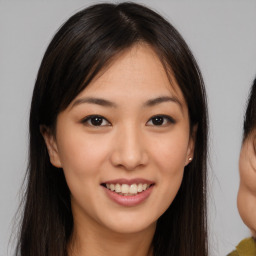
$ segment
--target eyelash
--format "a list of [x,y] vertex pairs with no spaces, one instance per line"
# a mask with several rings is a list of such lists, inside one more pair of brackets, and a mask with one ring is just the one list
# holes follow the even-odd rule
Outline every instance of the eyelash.
[[[85,117],[81,122],[86,125],[94,127],[100,127],[111,126],[111,124],[107,119],[100,115],[92,115]],[[147,121],[146,126],[165,126],[168,124],[175,124],[176,122],[172,117],[165,115],[156,115],[152,117]],[[93,119],[97,119],[98,117],[99,125],[93,124],[92,121]],[[157,121],[161,121],[160,122],[160,124],[154,124],[154,118],[156,122]],[[161,122],[162,120],[163,122],[162,124]],[[93,120],[96,121],[97,123],[97,120]],[[151,121],[151,125],[150,123]],[[103,126],[102,124],[103,122]]]
[[[156,115],[152,117],[147,121],[146,125],[149,126],[166,126],[168,124],[175,124],[176,122],[173,118],[167,115]],[[156,125],[158,124],[153,124],[153,119],[155,118],[156,119],[158,118],[163,119],[164,124]],[[149,122],[151,122],[152,124],[148,125]]]
[[[111,126],[111,124],[107,119],[100,115],[92,115],[85,117],[82,121],[83,124],[94,127],[107,126]],[[102,120],[102,122],[106,122],[107,124],[102,125],[102,123],[99,124],[101,125],[96,125],[92,124],[92,120],[95,119],[97,118]]]

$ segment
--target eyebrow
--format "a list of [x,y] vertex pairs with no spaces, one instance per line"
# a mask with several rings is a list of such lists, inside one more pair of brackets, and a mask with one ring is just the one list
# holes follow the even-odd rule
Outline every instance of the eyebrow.
[[[100,106],[116,108],[118,106],[115,103],[101,98],[87,97],[83,98],[82,98],[75,100],[71,107],[72,108],[75,106],[86,103],[100,105]],[[182,111],[183,109],[182,104],[179,100],[178,98],[171,96],[173,97],[165,96],[161,96],[159,97],[147,100],[143,105],[143,107],[152,107],[159,104],[167,102],[170,102],[177,103],[181,109]]]
[[160,96],[162,97],[156,97],[158,98],[151,99],[145,102],[147,103],[143,104],[144,106],[151,107],[162,103],[169,102],[177,103],[181,109],[182,111],[183,109],[182,104],[179,100],[178,98],[174,97],[164,96]]
[[118,106],[114,103],[110,101],[104,99],[91,97],[85,97],[87,98],[82,98],[78,99],[72,104],[71,108],[72,108],[77,105],[85,103],[94,104],[107,107],[116,107]]

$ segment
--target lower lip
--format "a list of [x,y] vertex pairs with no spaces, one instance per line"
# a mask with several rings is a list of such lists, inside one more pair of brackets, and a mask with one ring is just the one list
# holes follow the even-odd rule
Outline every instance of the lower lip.
[[123,196],[116,193],[110,190],[105,187],[102,188],[104,188],[106,193],[109,198],[118,204],[122,206],[126,206],[129,207],[138,205],[144,202],[150,195],[152,191],[154,186],[152,184],[152,186],[148,188],[148,189],[133,196]]

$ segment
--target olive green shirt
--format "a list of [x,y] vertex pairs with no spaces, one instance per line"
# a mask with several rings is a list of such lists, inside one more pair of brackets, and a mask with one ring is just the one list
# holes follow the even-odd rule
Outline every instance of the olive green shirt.
[[256,256],[256,241],[252,238],[247,238],[243,240],[237,245],[237,246],[235,251],[234,251],[227,255],[229,256]]

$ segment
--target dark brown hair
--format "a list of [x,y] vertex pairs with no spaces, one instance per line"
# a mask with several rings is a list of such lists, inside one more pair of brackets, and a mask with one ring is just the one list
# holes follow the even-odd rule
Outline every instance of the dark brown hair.
[[244,119],[244,130],[243,139],[246,140],[247,138],[251,133],[253,131],[256,129],[256,78],[255,78],[252,85],[249,96],[247,104],[247,107]]
[[73,222],[70,200],[70,193],[62,170],[54,167],[50,164],[47,149],[40,131],[40,125],[44,125],[54,129],[56,118],[102,69],[108,65],[115,56],[139,42],[143,42],[151,46],[155,51],[165,67],[167,72],[171,71],[177,82],[184,96],[188,107],[191,127],[197,125],[197,129],[194,159],[185,169],[183,180],[177,195],[173,202],[164,214],[159,218],[153,242],[154,256],[202,256],[207,255],[206,186],[207,130],[208,121],[205,91],[202,76],[192,53],[183,39],[173,26],[157,13],[143,6],[133,3],[122,3],[120,4],[100,4],[92,6],[79,12],[73,16],[61,27],[52,40],[47,49],[40,67],[34,89],[30,115],[30,135],[29,164],[27,174],[27,186],[24,198],[24,209],[21,226],[19,241],[17,248],[17,255],[26,256],[67,256],[67,244],[72,234]]

